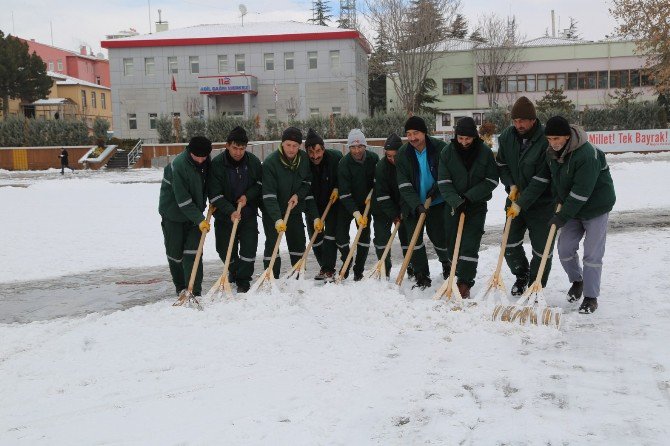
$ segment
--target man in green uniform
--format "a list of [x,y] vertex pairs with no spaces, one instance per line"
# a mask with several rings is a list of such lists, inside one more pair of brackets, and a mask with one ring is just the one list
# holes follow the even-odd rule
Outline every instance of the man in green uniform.
[[[358,281],[362,279],[370,243],[370,230],[368,219],[363,214],[368,194],[372,189],[374,184],[375,168],[380,156],[371,151],[367,150],[367,143],[363,132],[359,129],[352,129],[348,136],[349,153],[344,156],[338,166],[338,184],[342,209],[338,214],[338,221],[336,235],[336,243],[342,254],[343,261],[349,253],[349,229],[352,218],[356,221],[357,226],[364,228],[358,242],[353,270],[354,270],[354,280]],[[347,269],[345,277],[349,274]]]
[[470,298],[470,289],[474,284],[477,269],[478,255],[484,228],[487,211],[487,201],[492,198],[492,192],[498,185],[498,172],[492,151],[479,137],[474,120],[468,116],[459,120],[455,129],[456,138],[441,152],[438,172],[438,183],[440,192],[447,204],[445,211],[446,232],[448,236],[447,245],[450,257],[453,256],[459,221],[461,213],[465,213],[464,224],[456,270],[458,288],[462,298]]
[[[607,229],[608,216],[616,201],[614,186],[604,153],[591,145],[585,132],[581,127],[569,124],[561,115],[548,119],[545,132],[550,147],[546,150],[552,177],[552,186],[558,201],[563,204],[561,210],[550,220],[549,225],[555,224],[557,228],[562,228],[558,240],[558,252],[561,263],[572,285],[568,293],[568,301],[577,302],[584,294],[584,299],[579,308],[581,314],[590,314],[597,310]],[[580,264],[578,254],[579,244],[584,237],[583,269]]]
[[[339,205],[337,201],[332,204],[325,221],[322,222],[320,218],[328,204],[329,200],[337,200],[338,196],[337,185],[337,172],[338,164],[342,157],[342,153],[335,150],[326,150],[323,139],[310,127],[305,142],[305,147],[309,157],[312,176],[311,194],[306,197],[306,201],[314,201],[316,206],[307,206],[307,221],[312,223],[307,225],[308,234],[311,238],[316,228],[319,232],[313,245],[314,253],[320,266],[320,271],[314,280],[332,280],[334,276],[337,250],[335,239]],[[310,214],[315,208],[318,214]]]
[[[226,150],[213,159],[208,182],[208,195],[210,203],[216,207],[215,220],[216,250],[224,263],[226,256],[234,221],[239,220],[229,266],[228,281],[236,283],[238,292],[248,292],[253,271],[258,241],[258,232],[257,213],[260,201],[262,173],[261,162],[255,155],[246,151],[248,138],[245,130],[238,126],[229,133],[226,142]],[[237,206],[242,205],[241,211],[237,213]]]
[[[534,280],[537,274],[549,231],[547,224],[554,212],[554,202],[550,186],[551,179],[546,157],[547,142],[544,136],[544,128],[537,118],[535,108],[530,100],[523,96],[515,102],[512,111],[513,125],[504,130],[499,137],[499,148],[496,157],[500,178],[509,193],[506,203],[507,215],[513,217],[505,254],[506,261],[516,279],[511,291],[511,295],[521,295]],[[523,242],[526,230],[528,231],[532,249],[532,258],[530,265],[523,248]],[[551,255],[547,261],[541,285],[545,286],[551,267]]]
[[[372,208],[374,235],[373,241],[378,259],[380,259],[387,244],[394,224],[399,224],[400,226],[397,232],[404,257],[408,246],[408,237],[402,219],[400,204],[400,194],[398,187],[395,162],[398,149],[402,146],[401,138],[393,132],[387,139],[384,146],[384,157],[377,163],[375,171],[375,181]],[[385,269],[387,276],[391,268],[390,253],[385,260]],[[413,278],[413,270],[410,264],[407,270],[409,276]]]
[[[313,200],[304,201],[311,191],[311,173],[307,154],[299,148],[302,143],[302,134],[300,130],[294,127],[289,127],[283,132],[281,146],[266,158],[262,165],[263,176],[262,183],[263,212],[262,219],[265,235],[264,264],[267,269],[279,232],[286,232],[286,237],[291,263],[295,264],[303,255],[306,243],[304,226],[302,215],[305,210],[306,206],[315,206]],[[278,278],[281,266],[281,260],[278,255],[273,267],[273,275]],[[290,202],[292,208],[289,215],[288,221],[284,221],[284,215]],[[316,210],[310,210],[314,215]]]
[[[201,233],[210,231],[210,226],[203,215],[206,205],[206,181],[211,164],[210,155],[212,148],[211,142],[206,137],[194,137],[190,141],[186,149],[164,168],[164,173],[160,191],[159,209],[166,253],[173,282],[178,295],[187,288],[198,247]],[[198,266],[192,294],[198,297],[201,293],[202,271],[202,261]]]
[[[405,124],[405,133],[409,141],[400,148],[396,157],[397,179],[401,199],[403,216],[405,218],[407,235],[411,238],[421,214],[426,213],[425,228],[431,242],[442,265],[443,277],[447,279],[449,272],[449,260],[446,245],[446,236],[444,220],[444,200],[438,191],[437,184],[439,154],[446,146],[445,142],[429,136],[426,124],[422,118],[414,116],[408,119]],[[422,229],[412,255],[412,262],[417,286],[422,289],[432,286]],[[424,207],[425,199],[429,196],[433,197],[429,210]]]

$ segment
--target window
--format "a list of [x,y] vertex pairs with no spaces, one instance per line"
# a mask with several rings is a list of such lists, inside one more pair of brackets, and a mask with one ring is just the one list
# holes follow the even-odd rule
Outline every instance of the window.
[[197,56],[189,56],[189,61],[190,73],[193,74],[198,74],[199,72],[199,57]]
[[241,72],[245,71],[245,55],[243,54],[236,54],[235,57],[235,64],[236,70],[237,72]]
[[606,71],[601,71],[599,72],[598,73],[598,89],[607,89],[608,87],[608,72]]
[[96,83],[97,85],[101,85],[101,78],[100,76],[96,76]]
[[630,86],[634,88],[635,87],[640,87],[640,70],[631,70],[630,73]]
[[152,56],[151,58],[146,58],[144,59],[145,71],[145,75],[150,76],[156,75],[155,74],[155,60]]
[[97,108],[97,96],[95,91],[91,92],[91,107],[93,108]]
[[568,73],[568,90],[576,90],[578,87],[578,78],[577,73]]
[[486,93],[495,88],[499,92],[504,91],[504,78],[500,77],[487,76],[483,76],[478,78],[478,93]]
[[292,52],[285,52],[284,55],[284,60],[285,70],[293,70],[294,68],[294,53]]
[[506,91],[512,93],[517,91],[517,76],[513,75],[509,75],[508,77],[507,75],[507,82]]
[[482,124],[483,114],[484,113],[473,113],[472,117],[476,125],[480,125]]
[[133,66],[133,59],[131,58],[124,58],[123,61],[123,70],[124,76],[132,76]]
[[63,64],[61,59],[58,59],[57,62],[58,71],[63,71]]
[[218,55],[217,60],[218,68],[218,72],[220,73],[224,73],[228,72],[228,60],[227,55]]
[[105,93],[101,93],[101,107],[102,109],[106,109],[106,97]]
[[264,53],[264,63],[265,71],[274,71],[274,53]]
[[267,117],[272,119],[276,118],[276,109],[268,109],[267,112]]
[[341,107],[332,107],[332,115],[335,116],[340,116],[341,114]]
[[643,72],[641,78],[641,84],[643,87],[646,86],[652,86],[654,85],[654,81],[652,80],[650,76],[647,72]]
[[53,61],[49,61],[48,64],[48,70],[50,71],[54,71],[54,63]]
[[168,66],[168,74],[177,74],[178,72],[178,61],[176,56],[172,56],[167,58]]
[[338,50],[330,50],[330,55],[331,69],[335,70],[340,68],[340,51]]
[[451,126],[451,114],[447,113],[443,113],[442,116],[442,126],[445,127]]
[[86,92],[85,90],[81,90],[81,104],[83,109],[85,109],[87,106],[87,97]]
[[443,95],[450,95],[473,94],[473,83],[471,78],[454,78],[450,79],[443,79]]
[[317,69],[317,52],[309,52],[307,53],[308,61],[308,68],[311,69]]
[[610,71],[610,88],[625,88],[629,83],[629,74],[628,70],[620,70],[616,71]]
[[598,72],[580,72],[578,78],[578,89],[595,89],[597,85],[596,78]]
[[152,129],[156,129],[157,113],[149,113],[149,128]]
[[136,114],[128,114],[128,121],[129,129],[132,130],[136,130],[137,128],[137,121]]
[[310,108],[310,116],[319,116],[319,108]]

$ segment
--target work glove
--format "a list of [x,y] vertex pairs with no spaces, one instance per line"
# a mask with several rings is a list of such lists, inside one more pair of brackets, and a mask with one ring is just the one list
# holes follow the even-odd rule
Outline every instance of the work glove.
[[280,219],[275,222],[275,229],[276,229],[278,233],[285,232],[286,230],[286,224],[283,219]]
[[427,211],[423,204],[419,204],[415,209],[415,213],[417,217],[423,214],[427,213]]
[[549,221],[549,226],[554,225],[556,226],[556,230],[557,230],[564,226],[566,222],[566,221],[557,214],[555,214]]
[[366,216],[362,215],[359,211],[354,211],[353,215],[359,228],[363,228],[367,227],[368,220]]
[[324,227],[324,224],[321,218],[315,218],[313,223],[314,231],[318,233],[323,231]]
[[519,215],[519,214],[521,210],[520,206],[515,202],[512,202],[512,203],[507,209],[506,213],[507,217],[511,217],[514,218]]
[[512,185],[510,188],[510,191],[508,197],[511,200],[509,201],[516,202],[518,199],[520,194],[517,186],[516,185]]
[[468,201],[467,197],[466,199],[465,197],[462,202],[455,208],[454,209],[454,215],[460,215],[460,214],[465,212],[467,207]]
[[334,189],[333,189],[330,195],[330,196],[329,200],[334,202],[335,201],[339,198],[338,189],[336,188]]
[[200,222],[198,226],[199,228],[202,233],[206,233],[210,231],[210,223],[206,221],[208,220],[202,220],[204,221]]

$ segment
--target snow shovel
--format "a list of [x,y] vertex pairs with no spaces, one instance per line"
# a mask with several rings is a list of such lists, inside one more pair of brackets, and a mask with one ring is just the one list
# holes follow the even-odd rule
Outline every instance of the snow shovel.
[[[357,232],[352,245],[347,256],[338,276],[334,282],[339,283],[343,280],[348,268],[357,249],[357,245],[360,238],[365,227],[360,226]],[[371,204],[371,199],[374,188],[368,194],[366,198],[366,204],[364,209],[363,216],[367,218],[370,210]]]
[[[537,275],[535,280],[514,305],[497,305],[494,309],[492,316],[492,320],[498,320],[508,322],[519,322],[522,326],[527,324],[551,326],[560,329],[562,314],[562,309],[554,307],[548,307],[542,291],[543,289],[541,281],[555,234],[557,230],[555,225],[552,225],[550,229]],[[556,212],[560,211],[560,203],[557,207]]]
[[[283,231],[278,234],[277,238],[268,267],[267,269],[262,272],[260,276],[254,284],[250,287],[250,292],[256,292],[263,285],[268,284],[272,284],[274,281],[273,267],[277,256],[278,255],[279,247],[285,231]],[[284,222],[287,223],[291,211],[293,207],[289,204],[285,213],[284,218]]]
[[510,230],[512,219],[512,217],[507,217],[502,239],[500,251],[496,268],[493,275],[489,281],[485,289],[483,289],[475,299],[477,301],[485,301],[492,291],[494,295],[499,294],[501,302],[505,305],[509,305],[509,300],[507,297],[507,291],[500,273]]
[[[421,233],[426,217],[426,213],[422,213],[419,217],[416,226],[405,255],[404,260],[397,277],[395,283],[399,286],[402,284],[405,274],[411,260],[412,255],[420,233]],[[424,203],[424,207],[427,212],[433,199],[429,196]]]
[[433,297],[433,299],[438,300],[445,297],[447,301],[454,299],[455,306],[458,308],[462,308],[463,300],[461,295],[455,282],[455,274],[460,248],[465,218],[465,213],[461,212],[458,226],[456,239],[451,264],[450,273],[448,278],[438,290]]
[[[237,228],[240,221],[240,219],[236,219],[233,224],[228,246],[222,274],[206,295],[206,297],[210,297],[213,301],[215,292],[219,297],[223,291],[228,298],[232,297],[232,291],[228,276],[231,256],[234,245]],[[242,203],[238,203],[237,212],[240,213],[243,206]]]
[[380,279],[384,278],[388,278],[388,272],[385,267],[385,261],[390,251],[393,242],[400,226],[401,222],[395,223],[395,225],[388,242],[387,243],[381,257],[378,261],[374,268],[369,271],[366,275],[369,278]]
[[[290,271],[282,279],[287,280],[295,275],[296,279],[304,278],[305,274],[305,270],[307,257],[312,248],[316,238],[319,233],[314,231],[308,245],[305,250],[301,259],[296,262],[292,267]],[[329,212],[332,205],[334,204],[335,200],[329,200],[329,201],[321,217],[321,221],[325,223],[325,220]],[[336,192],[337,188],[334,189]]]
[[[198,268],[202,253],[207,232],[202,232],[199,243],[189,281],[188,288],[180,293],[178,299],[172,306],[181,306],[185,304],[189,307],[192,303],[199,310],[204,310],[197,298],[193,293],[193,289]],[[213,214],[215,207],[210,204],[206,218],[207,223],[209,223]]]

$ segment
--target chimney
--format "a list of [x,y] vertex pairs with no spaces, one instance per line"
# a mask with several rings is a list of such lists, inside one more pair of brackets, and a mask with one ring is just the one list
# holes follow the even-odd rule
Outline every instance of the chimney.
[[168,22],[166,21],[162,21],[162,11],[160,8],[158,11],[159,16],[159,20],[156,24],[156,33],[162,32],[168,30]]
[[551,14],[552,32],[552,37],[556,37],[555,22],[555,11],[553,10],[551,10]]
[[85,45],[81,45],[80,48],[80,55],[84,55],[84,56],[88,54],[87,47]]

